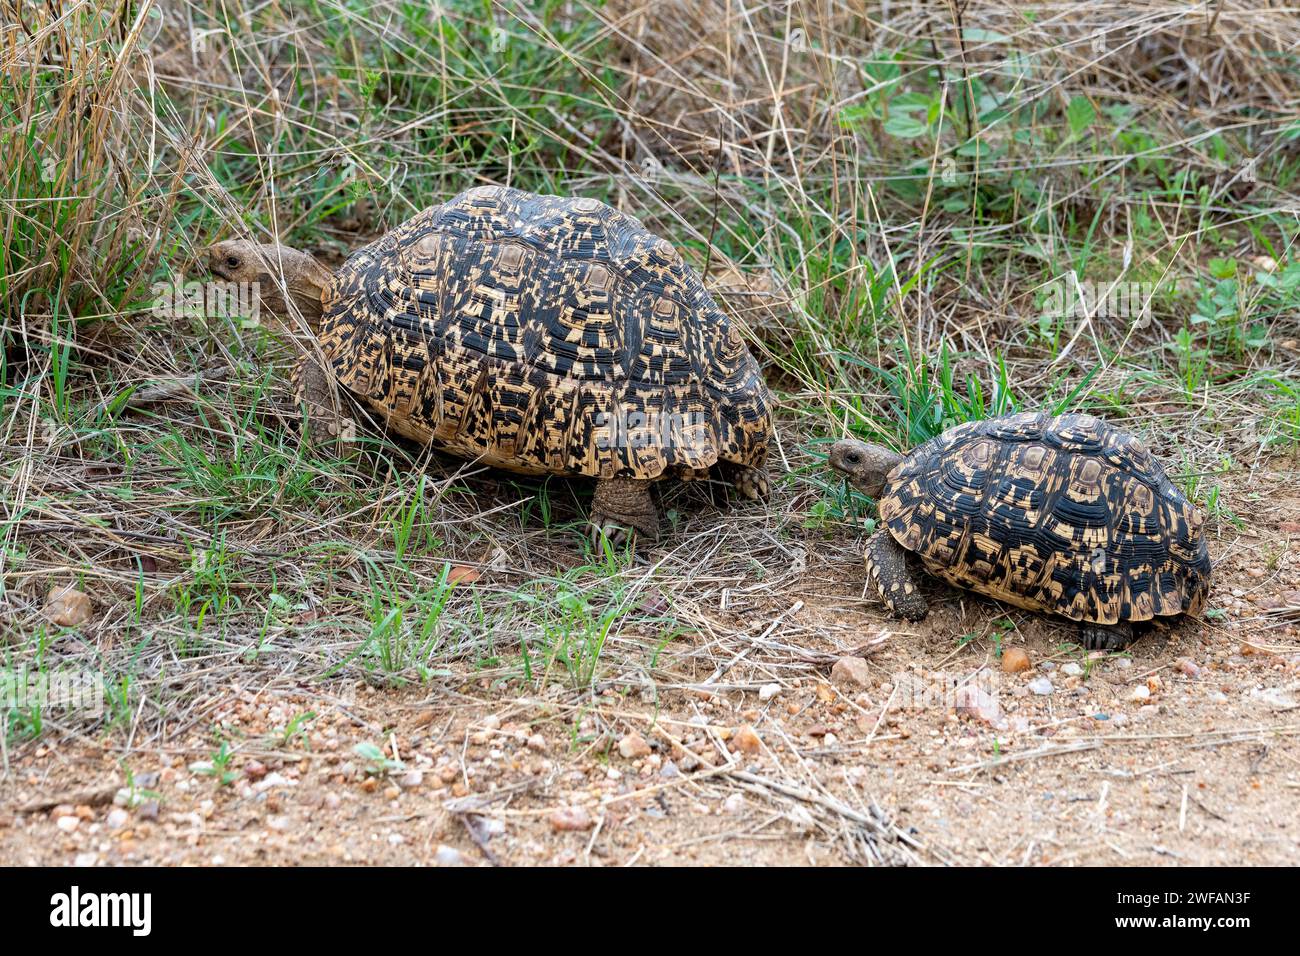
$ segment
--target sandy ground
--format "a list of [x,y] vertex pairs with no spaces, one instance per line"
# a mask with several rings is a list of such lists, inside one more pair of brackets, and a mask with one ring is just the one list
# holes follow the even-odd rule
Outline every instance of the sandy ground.
[[[755,639],[720,663],[706,633],[683,636],[662,650],[685,679],[664,689],[619,673],[582,699],[560,684],[511,685],[462,663],[423,687],[392,690],[347,680],[310,684],[272,668],[251,664],[243,685],[210,694],[164,738],[143,742],[77,736],[10,747],[0,794],[0,861],[24,864],[826,864],[1285,864],[1300,861],[1300,502],[1294,472],[1273,470],[1238,480],[1231,500],[1244,528],[1220,521],[1212,549],[1217,568],[1210,619],[1157,627],[1123,655],[1089,656],[1071,643],[1069,626],[930,584],[933,613],[922,624],[901,626],[862,598],[855,539],[810,537],[806,567],[735,614],[748,617]],[[943,692],[945,680],[983,687],[997,709],[968,713],[982,698]],[[213,726],[235,743],[227,765],[211,768]],[[1029,670],[1003,672],[1019,650],[1028,655]],[[285,729],[302,712],[315,712],[296,735]],[[860,657],[856,666],[831,667],[843,655]]]

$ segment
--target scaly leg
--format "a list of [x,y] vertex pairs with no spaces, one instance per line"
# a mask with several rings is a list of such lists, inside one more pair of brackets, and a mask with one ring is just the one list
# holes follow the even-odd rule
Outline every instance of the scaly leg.
[[349,442],[355,438],[356,430],[355,422],[342,411],[343,401],[333,377],[320,363],[316,356],[309,351],[294,369],[292,380],[296,400],[306,411],[306,429],[309,440],[317,446],[326,447],[340,441]]
[[614,478],[597,481],[589,520],[593,545],[599,550],[602,536],[614,547],[620,547],[628,541],[629,534],[641,533],[653,541],[658,535],[658,515],[651,492],[651,481],[631,478]]
[[923,619],[928,612],[928,605],[918,588],[908,566],[908,552],[883,528],[869,540],[865,549],[865,561],[868,581],[886,606],[897,616],[913,622]]
[[765,470],[729,462],[723,462],[722,476],[744,497],[751,500],[767,500],[770,494],[770,483],[768,474]]
[[1119,650],[1129,645],[1135,638],[1134,628],[1130,622],[1121,622],[1113,625],[1090,623],[1081,623],[1079,631],[1079,642],[1086,650]]

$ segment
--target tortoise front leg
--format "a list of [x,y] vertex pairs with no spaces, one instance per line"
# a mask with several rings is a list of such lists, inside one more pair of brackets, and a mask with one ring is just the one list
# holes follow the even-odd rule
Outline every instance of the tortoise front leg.
[[923,619],[928,614],[928,604],[920,592],[908,566],[908,552],[883,528],[869,540],[865,549],[865,561],[868,582],[886,606],[897,616],[913,622]]
[[597,481],[589,518],[592,544],[599,550],[602,536],[614,547],[621,547],[632,533],[641,533],[653,541],[658,535],[658,515],[652,496],[651,481],[642,479],[614,478]]
[[306,433],[312,444],[323,447],[342,441],[349,442],[355,438],[356,429],[355,422],[342,411],[342,397],[333,376],[320,362],[314,352],[308,351],[294,368],[292,380],[296,402],[306,411]]
[[1113,625],[1090,623],[1081,623],[1079,630],[1079,642],[1086,650],[1119,650],[1129,645],[1135,638],[1134,628],[1130,622],[1121,622]]
[[766,501],[770,494],[770,482],[767,472],[761,469],[729,462],[723,462],[722,476],[744,497],[751,500]]

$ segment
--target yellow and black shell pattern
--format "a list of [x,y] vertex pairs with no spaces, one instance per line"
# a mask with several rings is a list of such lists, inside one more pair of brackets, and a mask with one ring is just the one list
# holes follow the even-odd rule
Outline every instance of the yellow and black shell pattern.
[[1198,616],[1204,607],[1212,572],[1201,512],[1169,481],[1161,465],[1135,437],[1092,416],[1025,413],[958,425],[920,446],[890,473],[879,506],[881,520],[899,544],[918,555],[930,572],[951,583],[1021,607],[1058,614],[1077,621],[1107,624],[1187,613]]
[[764,468],[771,431],[770,398],[759,367],[740,335],[672,245],[648,232],[640,222],[596,200],[565,198],[490,186],[471,189],[422,212],[349,258],[325,293],[320,343],[338,381],[374,409],[394,431],[461,456],[521,472],[653,479],[668,474],[696,476],[719,460]]

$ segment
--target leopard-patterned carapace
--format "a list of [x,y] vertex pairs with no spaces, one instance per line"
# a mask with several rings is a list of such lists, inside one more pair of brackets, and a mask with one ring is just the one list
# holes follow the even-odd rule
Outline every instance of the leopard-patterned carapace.
[[493,465],[522,472],[650,479],[666,474],[695,474],[720,460],[754,468],[764,468],[770,431],[769,396],[759,367],[738,333],[670,243],[647,232],[637,220],[595,200],[536,195],[503,187],[479,187],[425,211],[353,255],[337,273],[326,298],[319,340],[338,381],[378,410],[395,431]]
[[868,575],[887,605],[910,620],[924,616],[926,606],[900,555],[913,552],[930,573],[954,584],[1024,608],[1057,614],[1086,625],[1085,644],[1096,647],[1121,646],[1131,638],[1130,623],[1181,614],[1200,615],[1206,600],[1212,571],[1202,514],[1168,478],[1162,466],[1135,437],[1092,416],[1024,413],[957,425],[903,457],[857,441],[841,441],[832,448],[830,464],[878,501],[882,530],[867,548]]

